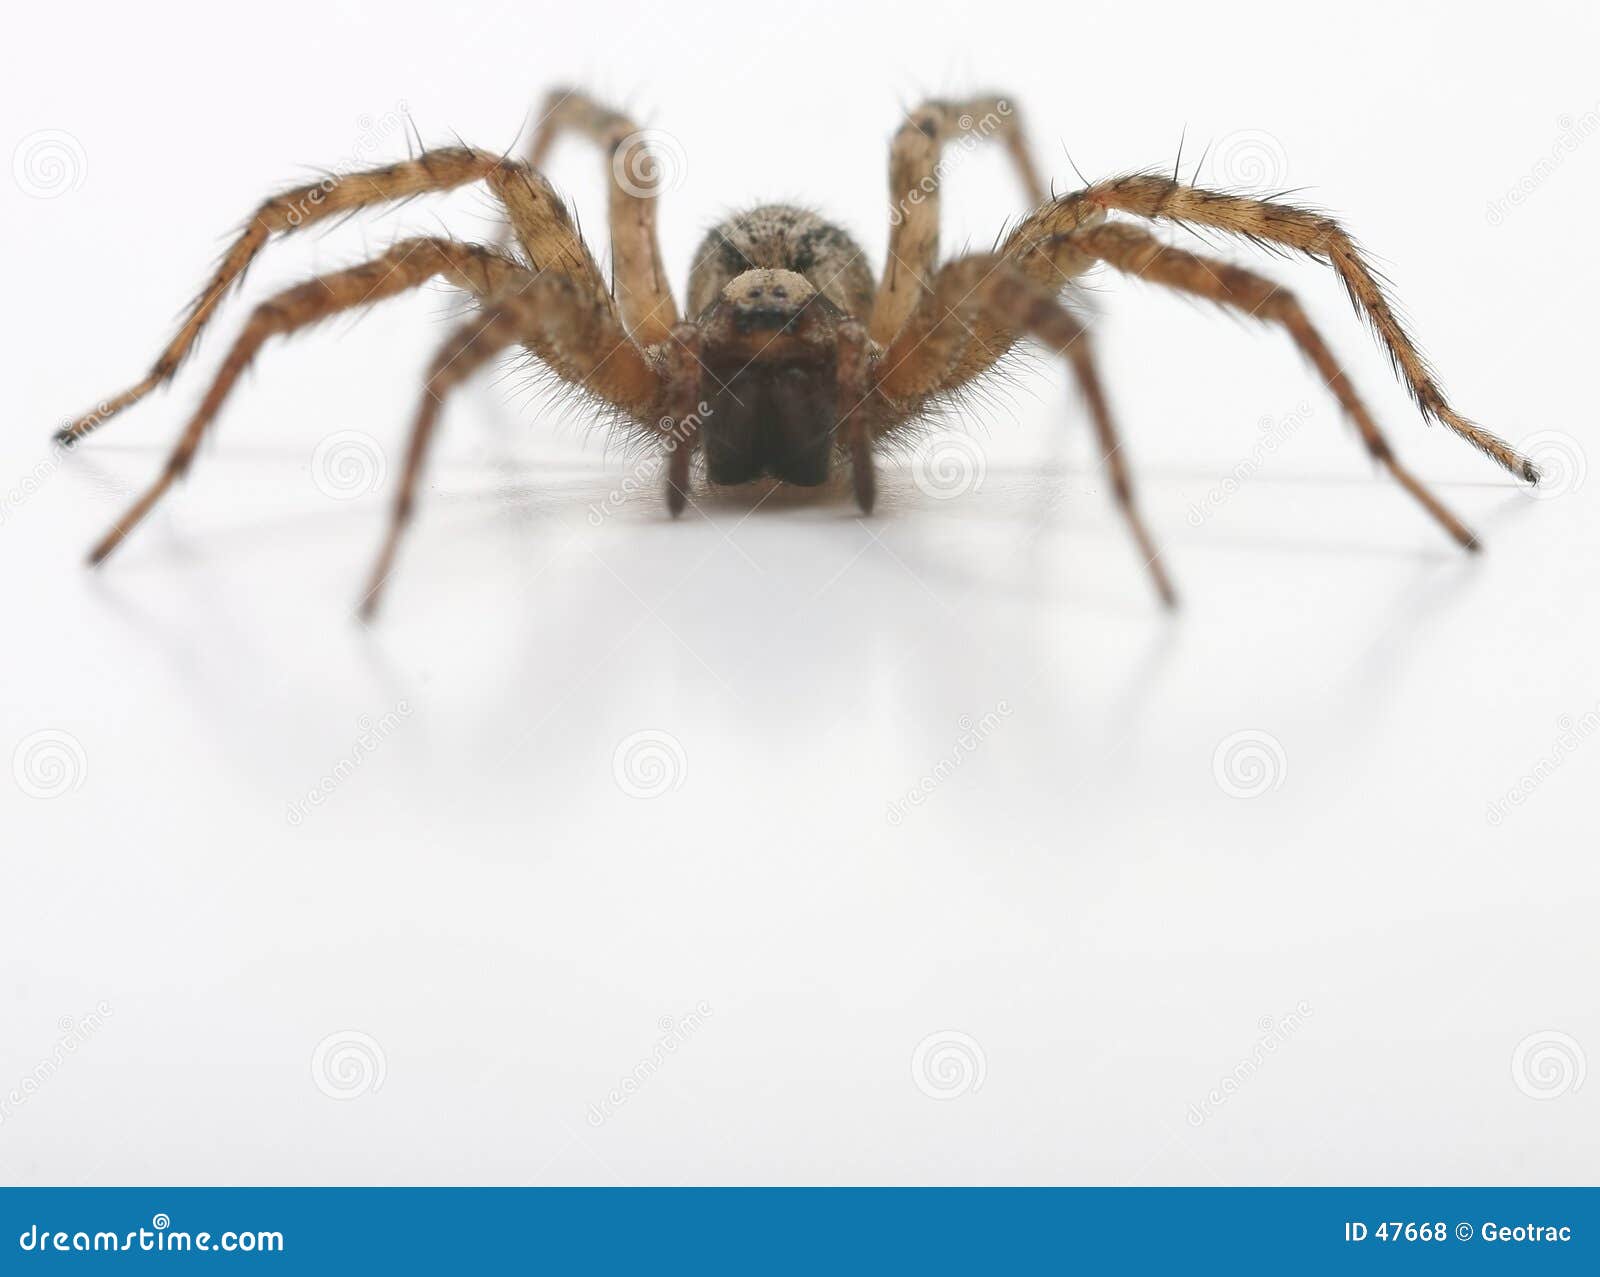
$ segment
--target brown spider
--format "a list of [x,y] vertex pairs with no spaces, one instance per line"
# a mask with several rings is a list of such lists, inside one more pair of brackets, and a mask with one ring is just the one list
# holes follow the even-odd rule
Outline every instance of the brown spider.
[[[380,257],[281,292],[255,309],[157,479],[92,550],[91,563],[103,561],[185,470],[237,377],[265,340],[442,277],[474,298],[475,313],[447,339],[428,371],[388,532],[361,606],[370,615],[388,576],[444,396],[494,356],[518,346],[667,453],[667,502],[676,516],[687,501],[692,453],[698,450],[711,484],[738,484],[764,476],[804,487],[823,484],[836,458],[848,460],[860,508],[873,508],[873,445],[924,420],[993,367],[1017,340],[1030,335],[1068,359],[1083,390],[1117,500],[1165,602],[1176,598],[1139,514],[1084,325],[1058,300],[1064,290],[1097,262],[1283,325],[1350,416],[1370,453],[1465,548],[1477,540],[1401,463],[1294,296],[1251,271],[1167,246],[1133,223],[1107,220],[1109,211],[1227,232],[1270,247],[1295,250],[1331,265],[1389,353],[1420,409],[1529,482],[1539,479],[1532,462],[1452,409],[1351,237],[1331,218],[1283,202],[1204,190],[1149,172],[1120,177],[1049,198],[1032,163],[1015,113],[1003,97],[929,102],[911,113],[891,142],[892,213],[888,261],[878,284],[851,236],[807,210],[769,205],[730,217],[706,236],[688,279],[688,320],[679,318],[654,231],[659,174],[643,134],[630,120],[573,91],[551,94],[525,163],[464,146],[426,151],[411,160],[283,192],[258,208],[146,378],[59,433],[72,444],[173,376],[220,302],[270,237],[385,202],[485,180],[503,205],[520,254],[438,237],[403,239]],[[940,155],[946,143],[991,135],[1004,141],[1034,207],[995,249],[938,264]],[[610,222],[614,280],[609,288],[561,199],[538,170],[553,140],[565,129],[586,135],[611,157]]]

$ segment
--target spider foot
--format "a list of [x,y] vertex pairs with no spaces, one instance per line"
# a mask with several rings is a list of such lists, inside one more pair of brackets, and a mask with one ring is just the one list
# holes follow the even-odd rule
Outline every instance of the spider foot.
[[870,515],[874,507],[876,495],[876,483],[875,470],[870,451],[863,450],[866,455],[853,457],[853,468],[852,473],[854,494],[861,513]]
[[680,444],[670,452],[667,468],[666,498],[669,512],[675,519],[682,514],[688,502],[689,470],[689,447]]
[[1150,566],[1155,585],[1163,607],[1168,610],[1176,610],[1179,603],[1178,596],[1171,582],[1159,560],[1153,560]]

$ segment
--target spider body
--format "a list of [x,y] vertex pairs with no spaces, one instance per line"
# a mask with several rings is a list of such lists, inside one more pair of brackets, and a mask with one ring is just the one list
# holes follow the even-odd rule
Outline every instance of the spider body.
[[[277,194],[257,208],[147,377],[58,433],[73,444],[172,377],[223,299],[271,237],[391,201],[483,181],[504,207],[513,245],[494,248],[438,237],[404,239],[372,261],[290,288],[256,307],[157,479],[95,547],[90,561],[101,562],[188,468],[232,386],[266,340],[442,277],[474,299],[477,312],[445,341],[426,375],[389,529],[361,606],[370,615],[390,573],[444,398],[502,351],[521,348],[664,451],[667,507],[677,515],[689,501],[697,456],[711,484],[738,484],[765,477],[808,488],[825,484],[836,463],[847,464],[861,510],[874,507],[876,446],[921,423],[989,371],[1018,340],[1033,338],[1068,361],[1081,388],[1114,496],[1164,602],[1176,598],[1136,505],[1125,455],[1084,325],[1062,301],[1080,275],[1099,264],[1278,325],[1311,363],[1358,431],[1367,452],[1464,548],[1477,540],[1400,462],[1348,378],[1293,295],[1253,271],[1165,245],[1139,224],[1160,221],[1239,237],[1330,265],[1388,352],[1420,410],[1523,479],[1538,481],[1530,460],[1453,409],[1352,237],[1331,217],[1279,201],[1208,190],[1140,172],[1047,198],[1009,101],[994,96],[926,103],[909,114],[890,144],[890,251],[877,281],[858,243],[811,210],[768,204],[733,215],[710,231],[694,256],[682,319],[669,287],[654,228],[658,181],[647,133],[581,94],[563,89],[550,95],[525,163],[461,145]],[[947,143],[987,138],[1004,142],[1032,208],[993,249],[939,261],[940,153]],[[585,134],[609,157],[612,278],[607,281],[540,167],[561,132]]]
[[732,215],[709,230],[697,250],[688,281],[687,312],[695,318],[705,313],[735,277],[757,269],[786,270],[800,275],[840,311],[863,318],[870,314],[875,293],[875,282],[864,251],[848,233],[812,211],[787,205],[763,205]]
[[842,313],[799,272],[764,268],[744,272],[730,281],[698,321],[704,410],[700,415],[700,444],[709,481],[720,485],[740,484],[767,475],[798,486],[819,486],[828,480],[836,427],[837,339]]
[[706,408],[699,425],[707,480],[716,485],[735,485],[768,476],[802,488],[820,486],[829,479],[837,440],[837,344],[841,321],[869,316],[875,287],[862,250],[846,232],[809,210],[786,205],[764,205],[731,216],[710,230],[697,251],[687,288],[688,308],[699,327]]

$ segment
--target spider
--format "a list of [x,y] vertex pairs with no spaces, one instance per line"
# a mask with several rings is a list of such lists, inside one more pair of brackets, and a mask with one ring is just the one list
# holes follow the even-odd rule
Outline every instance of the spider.
[[[445,340],[428,370],[386,536],[360,606],[370,618],[389,576],[445,396],[491,359],[519,347],[666,455],[666,502],[673,516],[685,509],[696,453],[711,485],[732,485],[767,477],[798,486],[822,486],[835,466],[848,466],[861,511],[875,504],[874,447],[927,420],[989,371],[1018,340],[1031,337],[1066,359],[1084,395],[1114,496],[1164,603],[1177,598],[1141,515],[1086,329],[1061,298],[1096,263],[1282,326],[1325,381],[1372,457],[1465,549],[1478,541],[1403,465],[1295,297],[1258,273],[1164,244],[1132,218],[1220,232],[1330,264],[1381,342],[1424,417],[1439,421],[1517,476],[1537,483],[1533,462],[1453,410],[1353,238],[1333,218],[1285,202],[1199,188],[1148,170],[1093,183],[1061,197],[1048,194],[1031,159],[1017,113],[1003,96],[930,101],[910,112],[890,143],[891,224],[887,262],[876,284],[863,252],[845,231],[802,208],[770,204],[733,215],[710,231],[694,256],[683,317],[668,285],[654,227],[661,172],[646,135],[628,118],[575,91],[551,93],[524,162],[463,145],[422,151],[406,161],[288,190],[264,201],[249,220],[146,377],[58,433],[70,446],[173,376],[226,295],[270,238],[385,203],[484,181],[503,207],[515,248],[483,246],[440,237],[405,238],[374,260],[288,288],[256,307],[157,478],[91,551],[90,563],[102,562],[188,468],[232,386],[266,340],[441,278],[473,299],[472,315]],[[943,148],[988,137],[1003,142],[1033,208],[992,249],[939,262],[939,191]],[[609,217],[614,280],[608,285],[562,200],[539,170],[553,142],[566,131],[587,137],[610,158]]]

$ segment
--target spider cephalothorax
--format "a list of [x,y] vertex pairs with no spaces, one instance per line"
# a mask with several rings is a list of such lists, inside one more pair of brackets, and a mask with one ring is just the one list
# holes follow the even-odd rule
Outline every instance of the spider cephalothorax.
[[[1420,409],[1526,481],[1539,478],[1530,460],[1453,410],[1353,240],[1333,218],[1282,202],[1206,190],[1144,172],[1047,199],[1010,104],[998,96],[926,104],[909,114],[890,147],[892,209],[888,259],[876,284],[863,252],[849,235],[810,211],[772,204],[733,216],[709,232],[696,254],[687,289],[688,319],[680,319],[657,244],[655,172],[644,135],[626,118],[573,91],[556,91],[547,101],[526,163],[465,147],[428,151],[408,161],[283,192],[260,205],[146,378],[59,432],[71,444],[172,377],[222,299],[271,236],[393,200],[485,181],[506,210],[514,252],[435,237],[402,240],[376,259],[284,291],[257,308],[157,479],[91,552],[96,563],[110,553],[187,468],[230,388],[266,339],[442,277],[474,298],[477,312],[446,340],[428,372],[386,541],[362,602],[370,614],[388,577],[442,402],[448,392],[501,352],[520,347],[665,451],[668,507],[678,514],[689,498],[695,456],[712,484],[737,484],[765,477],[808,488],[825,483],[837,459],[847,462],[859,506],[873,508],[873,448],[927,418],[996,365],[1017,340],[1030,336],[1069,360],[1085,396],[1112,489],[1164,601],[1175,597],[1136,507],[1123,452],[1083,325],[1060,299],[1079,276],[1099,263],[1281,325],[1321,375],[1374,457],[1463,547],[1477,548],[1472,534],[1400,464],[1360,397],[1293,296],[1252,271],[1165,245],[1127,216],[1232,234],[1326,262],[1372,325]],[[945,143],[984,137],[1003,140],[1033,206],[994,250],[938,261],[940,153]],[[610,155],[612,280],[605,280],[563,203],[538,170],[556,135],[569,130],[588,135]]]

